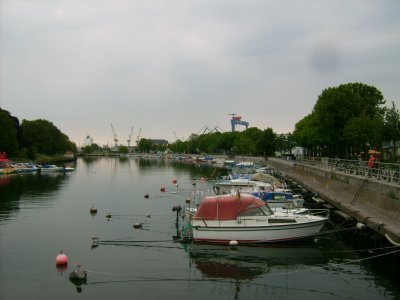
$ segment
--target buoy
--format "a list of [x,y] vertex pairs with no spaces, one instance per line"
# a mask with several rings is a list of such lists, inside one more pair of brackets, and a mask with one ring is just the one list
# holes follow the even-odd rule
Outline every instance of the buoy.
[[87,280],[87,271],[82,268],[80,264],[76,264],[75,266],[75,270],[70,273],[69,278],[72,283],[76,285],[77,288],[79,288],[78,291],[79,293],[81,290],[81,286],[82,284],[86,284]]
[[110,210],[108,210],[106,216],[106,218],[111,218],[111,215]]
[[146,218],[151,218],[151,215],[150,214],[146,214]]
[[173,191],[172,194],[176,194],[176,191]]
[[360,222],[359,221],[356,225],[356,227],[358,230],[362,230],[362,229],[366,228],[366,225]]
[[190,200],[192,199],[188,198],[185,200],[186,204],[188,204],[192,201]]
[[133,228],[138,229],[142,229],[143,225],[142,223],[135,223],[133,226]]
[[94,203],[90,209],[90,214],[92,215],[96,215],[97,213],[97,209],[94,205]]
[[176,185],[177,183],[177,179],[173,179],[172,182],[172,183]]
[[60,266],[62,265],[66,265],[68,262],[68,257],[64,254],[62,252],[62,250],[61,250],[59,255],[57,255],[56,260],[56,264]]
[[173,206],[172,211],[180,212],[182,209],[183,208],[179,205],[175,205],[177,206]]
[[165,187],[161,187],[160,190],[161,192],[165,192],[166,191]]
[[144,195],[144,198],[147,198],[145,199],[149,198],[149,194],[147,193]]
[[238,244],[239,243],[235,240],[231,240],[229,243],[230,246],[237,246]]

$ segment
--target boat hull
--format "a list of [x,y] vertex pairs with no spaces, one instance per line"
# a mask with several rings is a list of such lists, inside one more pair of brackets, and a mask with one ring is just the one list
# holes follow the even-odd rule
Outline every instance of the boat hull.
[[285,225],[246,226],[226,226],[213,226],[209,224],[202,226],[192,224],[192,237],[195,242],[222,243],[228,243],[231,241],[236,241],[239,243],[266,243],[286,241],[310,237],[320,232],[325,223],[325,219],[321,219],[313,222],[303,223],[296,223]]

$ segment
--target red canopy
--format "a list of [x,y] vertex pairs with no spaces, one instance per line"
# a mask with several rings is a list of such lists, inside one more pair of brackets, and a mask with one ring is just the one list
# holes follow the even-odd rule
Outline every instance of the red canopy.
[[194,217],[195,219],[214,220],[236,220],[239,214],[243,212],[248,210],[257,208],[266,205],[266,203],[260,199],[254,196],[250,195],[225,195],[221,196],[206,197],[202,200],[198,209]]

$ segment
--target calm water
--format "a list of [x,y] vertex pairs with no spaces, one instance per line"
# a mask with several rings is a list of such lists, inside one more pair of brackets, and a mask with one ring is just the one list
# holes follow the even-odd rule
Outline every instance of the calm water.
[[[87,160],[78,159],[75,172],[62,175],[44,175],[36,174],[0,178],[0,299],[243,299],[396,299],[400,298],[397,269],[383,265],[387,262],[379,258],[365,259],[378,253],[374,251],[356,251],[345,246],[341,240],[334,236],[325,236],[312,241],[269,247],[239,247],[235,250],[228,247],[197,245],[184,245],[172,242],[176,233],[174,205],[183,205],[193,191],[192,183],[196,180],[198,189],[207,189],[207,183],[198,179],[202,176],[208,177],[218,175],[210,168],[160,161],[100,158]],[[88,282],[77,288],[68,278],[76,263],[80,263],[88,272]],[[55,258],[61,249],[69,258],[68,268],[62,270],[56,269]],[[91,239],[95,235],[102,241],[108,241],[95,248],[91,248]],[[90,215],[89,210],[93,203],[98,210],[97,216]],[[143,230],[133,228],[134,223],[143,223]],[[172,181],[175,177],[178,181],[178,188],[174,187]],[[112,216],[108,221],[105,215],[109,209]],[[161,185],[168,189],[164,194],[160,190]],[[149,199],[144,198],[145,193],[151,194]]]

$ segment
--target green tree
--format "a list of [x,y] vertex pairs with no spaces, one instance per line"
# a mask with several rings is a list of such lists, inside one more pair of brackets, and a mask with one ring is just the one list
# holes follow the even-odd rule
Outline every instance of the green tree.
[[18,137],[19,123],[18,119],[14,117],[7,111],[0,109],[0,152],[6,152],[10,156],[14,156],[18,154],[20,146],[19,147]]
[[153,146],[151,140],[149,139],[141,138],[138,143],[138,148],[139,152],[147,153],[151,151]]
[[[393,101],[392,103],[392,107],[391,108],[386,110],[384,118],[384,139],[388,142],[390,142],[390,146],[392,149],[394,151],[389,153],[397,153],[396,149],[396,145],[400,142],[400,113]],[[396,157],[395,158],[392,154],[391,160],[395,161]]]
[[[351,121],[355,118],[371,119],[376,126],[382,118],[386,108],[382,107],[385,102],[382,93],[374,87],[359,83],[348,83],[336,87],[325,89],[319,97],[311,114],[298,122],[295,129],[294,136],[297,142],[303,147],[307,147],[310,153],[319,155],[330,156],[339,156],[344,157],[348,155],[348,149],[358,146],[354,144],[354,140],[349,140],[349,136],[355,133],[350,131],[355,129],[358,125],[359,121]],[[370,131],[370,135],[376,140],[380,140],[381,126],[365,127],[365,129]]]
[[129,150],[127,146],[120,145],[118,149],[119,149],[119,153],[124,154],[128,154],[129,152]]
[[40,153],[49,155],[62,154],[69,150],[70,151],[76,151],[76,145],[70,141],[68,137],[49,121],[41,119],[31,121],[23,120],[21,126],[20,125],[23,145],[30,151],[32,151],[35,153]]

